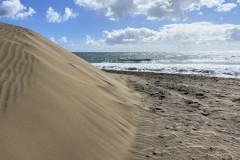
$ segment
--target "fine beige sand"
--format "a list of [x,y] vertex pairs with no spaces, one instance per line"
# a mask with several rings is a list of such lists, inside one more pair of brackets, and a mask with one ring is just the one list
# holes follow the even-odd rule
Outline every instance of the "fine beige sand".
[[0,160],[120,160],[125,159],[135,136],[137,111],[139,100],[139,96],[127,88],[125,82],[118,78],[102,71],[36,33],[27,29],[11,25],[0,23]]
[[135,142],[130,150],[128,158],[130,160],[207,160],[240,160],[240,79],[230,79],[192,75],[168,74],[115,71],[108,71],[116,74],[127,81],[128,81],[129,87],[142,94],[141,114],[139,117],[139,122]]

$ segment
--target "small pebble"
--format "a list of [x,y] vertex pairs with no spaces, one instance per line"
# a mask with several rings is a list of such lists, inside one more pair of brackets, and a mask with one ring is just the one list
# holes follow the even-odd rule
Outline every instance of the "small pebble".
[[206,125],[211,126],[213,125],[209,123]]
[[192,112],[195,110],[189,109],[188,109],[185,111]]
[[159,135],[159,138],[164,138],[164,136],[163,135]]
[[185,103],[188,104],[192,104],[194,102],[190,100],[186,100]]
[[162,107],[158,106],[160,107],[156,107],[155,110],[162,110]]
[[153,155],[156,155],[158,153],[155,151],[153,151]]
[[223,141],[225,142],[229,142],[229,141],[224,139]]
[[204,96],[204,94],[202,93],[197,93],[196,96]]
[[198,105],[193,105],[190,107],[198,109],[200,106]]
[[195,131],[199,129],[199,126],[196,126],[193,128],[191,128]]
[[175,117],[174,120],[178,120],[180,118]]
[[205,121],[201,119],[200,119],[196,121],[199,123],[203,123]]
[[203,112],[202,115],[207,116],[210,114],[207,112]]
[[144,155],[148,158],[151,156],[148,154]]

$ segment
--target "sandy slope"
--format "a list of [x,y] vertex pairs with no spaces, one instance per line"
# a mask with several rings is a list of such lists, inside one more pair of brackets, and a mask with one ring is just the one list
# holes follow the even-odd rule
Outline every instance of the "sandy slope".
[[124,159],[131,144],[134,136],[135,129],[134,125],[136,113],[135,107],[139,101],[134,94],[128,89],[122,81],[98,69],[38,34],[30,30],[2,23],[0,23],[0,127],[0,153],[1,159],[8,160],[75,160],[113,160]]

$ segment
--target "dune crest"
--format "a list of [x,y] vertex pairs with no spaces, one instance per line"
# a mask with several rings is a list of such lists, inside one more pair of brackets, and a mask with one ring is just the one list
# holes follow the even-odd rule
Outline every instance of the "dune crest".
[[135,129],[134,123],[137,112],[136,107],[139,102],[139,97],[131,92],[121,80],[100,70],[33,31],[24,28],[2,23],[0,23],[0,121],[0,154],[2,159],[9,160],[40,160],[44,159],[59,160],[64,160],[69,159],[74,160],[87,159],[98,160],[116,160],[124,159],[131,144],[134,137]]

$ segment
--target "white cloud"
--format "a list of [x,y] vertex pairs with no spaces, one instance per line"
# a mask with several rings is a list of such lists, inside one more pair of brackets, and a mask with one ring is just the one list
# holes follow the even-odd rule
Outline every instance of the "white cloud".
[[65,8],[65,12],[61,17],[60,13],[59,13],[55,11],[54,10],[52,7],[49,7],[46,13],[48,15],[46,16],[49,23],[60,23],[68,21],[70,18],[74,18],[78,16],[78,14],[73,12],[73,10],[69,8]]
[[[62,43],[67,43],[68,41],[66,36],[64,36],[56,40],[55,39],[54,37],[50,37],[49,39],[53,42],[58,44],[58,42],[64,44]],[[71,40],[70,43],[72,43]]]
[[67,39],[65,35],[64,37],[61,37],[58,41],[62,43],[67,43]]
[[31,16],[36,13],[33,8],[29,7],[29,11],[27,12],[18,13],[15,17],[17,19],[25,19],[30,16]]
[[59,13],[58,15],[57,11],[56,13],[52,7],[49,7],[47,11],[47,18],[48,22],[53,23],[57,22],[58,23],[62,22],[61,21],[61,17]]
[[226,24],[214,24],[207,22],[198,22],[200,23],[184,24],[175,24],[165,25],[158,31],[152,30],[145,28],[128,28],[120,30],[115,30],[111,32],[107,31],[103,31],[104,39],[100,40],[95,40],[91,37],[87,35],[87,44],[92,44],[102,42],[100,43],[110,45],[127,44],[139,44],[137,45],[146,44],[154,44],[161,45],[165,44],[170,45],[177,45],[181,44],[188,45],[213,45],[229,43],[236,42],[240,42],[240,25]]
[[88,35],[86,35],[86,44],[92,46],[100,46],[102,42],[100,41],[102,40],[98,41],[97,41],[90,36]]
[[50,37],[50,40],[53,42],[57,44],[57,42],[56,42],[54,37]]
[[63,21],[67,21],[69,18],[73,18],[77,17],[77,14],[72,12],[74,11],[73,10],[69,8],[65,8],[65,12],[62,18]]
[[237,3],[240,3],[240,0],[237,0]]
[[105,38],[105,43],[110,44],[117,44],[122,43],[120,44],[129,43],[146,42],[150,41],[154,41],[154,40],[157,36],[158,32],[156,31],[151,30],[146,28],[139,28],[141,29],[135,28],[127,28],[123,30],[115,30],[112,32],[104,31],[103,34]]
[[230,29],[227,31],[228,35],[228,40],[233,41],[240,41],[240,26],[236,27],[232,29]]
[[234,8],[235,3],[229,3],[225,4],[225,0],[146,0],[91,0],[74,0],[76,4],[82,7],[92,10],[96,11],[97,13],[101,13],[101,12],[107,16],[111,19],[116,19],[123,18],[126,14],[133,15],[146,15],[148,20],[159,19],[168,19],[176,21],[177,20],[184,20],[187,18],[184,13],[188,11],[188,12],[196,10],[200,10],[203,7],[211,8],[215,7],[217,10],[228,11]]
[[25,19],[30,16],[31,16],[36,13],[34,9],[30,7],[28,11],[24,11],[27,9],[23,4],[21,4],[20,0],[6,0],[2,2],[0,9],[0,17],[9,17],[13,19]]
[[203,15],[203,12],[200,12],[197,14],[202,15]]
[[219,5],[217,9],[216,10],[216,11],[221,12],[227,12],[231,10],[237,6],[236,4],[232,3],[225,3],[227,4],[223,4]]
[[200,4],[203,6],[206,6],[208,8],[214,8],[212,7],[218,6],[224,3],[226,1],[224,0],[200,0]]

